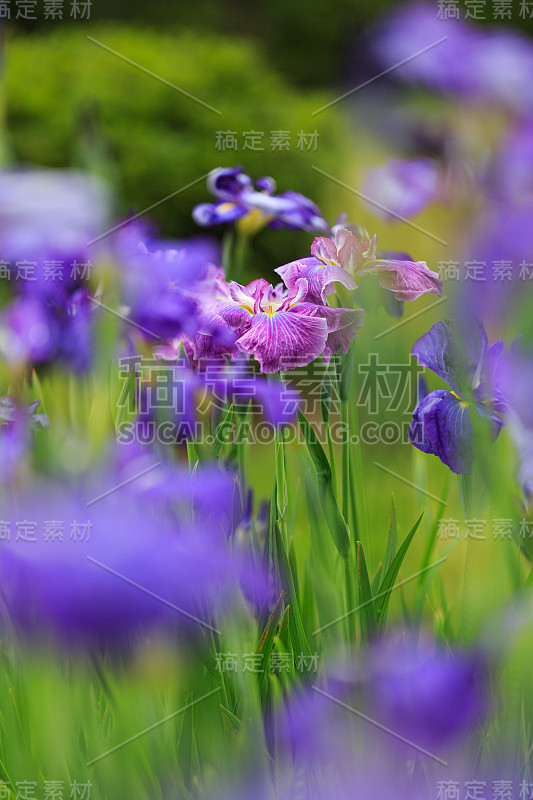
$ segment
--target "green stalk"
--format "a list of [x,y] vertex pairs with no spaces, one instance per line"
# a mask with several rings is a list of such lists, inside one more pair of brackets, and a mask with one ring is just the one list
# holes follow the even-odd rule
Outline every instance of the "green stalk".
[[343,559],[346,599],[346,637],[348,643],[355,647],[357,638],[355,613],[353,611],[356,606],[355,575],[352,553],[351,552]]

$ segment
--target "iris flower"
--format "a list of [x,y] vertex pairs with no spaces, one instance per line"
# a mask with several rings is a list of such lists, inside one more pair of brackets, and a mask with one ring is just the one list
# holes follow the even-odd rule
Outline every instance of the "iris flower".
[[440,320],[414,344],[412,352],[422,366],[428,367],[446,382],[451,389],[433,391],[423,398],[414,412],[408,436],[411,442],[423,452],[435,455],[455,473],[462,474],[471,473],[473,458],[473,427],[471,414],[474,413],[488,422],[494,439],[499,435],[503,422],[498,413],[504,411],[504,401],[495,379],[496,366],[503,348],[503,342],[496,343],[489,347],[485,330],[480,325],[478,340],[463,354],[449,327]]
[[324,302],[325,296],[334,291],[334,282],[340,283],[350,290],[357,288],[357,278],[370,274],[377,274],[381,286],[393,292],[398,301],[412,301],[427,293],[441,294],[444,287],[437,274],[428,268],[426,262],[400,261],[376,258],[376,235],[370,238],[364,229],[354,228],[355,232],[345,227],[335,227],[333,239],[321,237],[315,238],[311,250],[312,256],[292,262],[276,270],[291,290],[300,278],[304,278],[308,281],[310,294],[315,300]]
[[[274,287],[264,279],[254,281],[246,286],[233,282],[229,284],[218,280],[218,299],[204,308],[206,327],[213,327],[216,322],[235,333],[235,346],[239,352],[255,356],[263,373],[271,373],[306,365],[322,354],[327,358],[341,348],[345,353],[363,322],[363,310],[332,307],[325,304],[310,291],[307,279],[299,278],[287,290],[281,283]],[[202,336],[194,341],[195,358],[203,358],[210,347]]]
[[[162,465],[134,482],[128,481],[127,500],[112,492],[94,504],[88,503],[117,481],[115,469],[101,466],[99,470],[84,476],[84,486],[35,483],[13,496],[13,506],[3,509],[4,522],[9,525],[12,539],[0,542],[0,578],[2,603],[17,631],[35,638],[57,638],[63,645],[122,646],[137,635],[180,625],[192,630],[211,618],[206,609],[222,613],[227,601],[244,586],[259,585],[261,579],[258,570],[251,566],[244,549],[238,553],[230,541],[235,483],[230,476],[215,469],[198,470],[194,475],[170,465]],[[138,477],[137,464],[132,460],[129,470]]]
[[301,194],[291,191],[275,195],[276,185],[273,179],[269,177],[261,178],[254,183],[250,177],[243,172],[243,168],[239,166],[232,168],[217,168],[210,173],[207,183],[209,192],[217,198],[217,202],[200,204],[193,211],[193,218],[201,227],[234,222],[240,220],[259,223],[268,224],[272,227],[279,227],[305,230],[311,232],[325,232],[330,230],[320,210],[313,202]]
[[392,159],[384,166],[371,169],[366,176],[363,189],[374,202],[368,204],[372,211],[378,216],[387,220],[392,220],[402,217],[410,218],[420,213],[433,201],[438,198],[439,171],[436,163],[427,158],[417,159]]

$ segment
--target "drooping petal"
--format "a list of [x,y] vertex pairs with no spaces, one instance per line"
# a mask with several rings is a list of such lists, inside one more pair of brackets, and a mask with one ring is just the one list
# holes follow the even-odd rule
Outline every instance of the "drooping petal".
[[306,365],[323,353],[328,336],[327,321],[322,317],[313,317],[295,313],[293,309],[288,311],[279,311],[273,314],[260,313],[255,315],[248,330],[239,338],[237,343],[244,352],[254,356],[259,363],[262,372],[269,374]]
[[435,455],[455,473],[462,474],[471,472],[473,459],[473,429],[470,414],[474,413],[490,425],[492,437],[496,439],[504,423],[491,408],[482,403],[469,404],[453,393],[445,390],[437,390],[426,396],[415,410],[408,435],[411,442],[421,451]]
[[473,430],[470,418],[468,405],[453,394],[445,390],[437,390],[426,396],[414,412],[413,419],[408,433],[411,443],[424,452],[435,455],[454,472],[460,474],[470,473],[472,468],[473,454]]
[[220,203],[205,203],[197,205],[193,210],[192,215],[194,220],[198,225],[207,226],[229,223],[243,217],[247,213],[246,209],[231,201],[225,201]]
[[394,292],[396,299],[409,302],[417,299],[425,293],[432,293],[441,296],[445,284],[438,278],[438,274],[428,268],[426,262],[421,261],[417,262],[384,260],[375,260],[367,263],[356,273],[361,276],[368,274],[377,274],[382,287]]

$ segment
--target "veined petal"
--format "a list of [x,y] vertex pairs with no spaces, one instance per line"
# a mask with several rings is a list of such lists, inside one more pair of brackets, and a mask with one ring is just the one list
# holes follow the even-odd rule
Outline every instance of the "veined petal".
[[352,275],[338,265],[324,265],[316,258],[312,257],[293,262],[274,270],[281,276],[288,287],[292,288],[298,279],[303,277],[307,279],[309,286],[309,297],[318,303],[325,303],[326,296],[334,292],[334,283],[340,283],[353,292],[357,287],[356,282]]
[[299,259],[279,267],[274,270],[282,279],[287,287],[291,289],[300,277],[306,277],[306,273],[313,267],[321,267],[321,262],[316,257],[307,257],[305,258]]
[[336,228],[334,238],[338,254],[338,262],[344,269],[353,274],[367,260],[366,253],[369,243],[367,239],[359,238],[352,232],[345,228]]
[[426,293],[433,293],[441,296],[445,284],[438,278],[438,274],[428,268],[426,262],[421,261],[417,262],[384,260],[375,260],[367,263],[358,270],[358,275],[377,274],[380,282],[381,286],[394,292],[397,299],[403,301],[413,301]]
[[259,363],[263,373],[274,373],[280,370],[286,370],[306,365],[323,353],[328,335],[326,319],[293,312],[302,306],[298,306],[293,311],[279,311],[272,314],[260,313],[253,317],[249,328],[236,342],[243,352],[253,355]]
[[294,308],[295,312],[302,315],[317,316],[323,317],[327,321],[328,333],[324,355],[327,358],[341,350],[346,354],[351,343],[362,326],[364,319],[364,311],[360,309],[349,309],[326,306],[317,306],[308,302]]

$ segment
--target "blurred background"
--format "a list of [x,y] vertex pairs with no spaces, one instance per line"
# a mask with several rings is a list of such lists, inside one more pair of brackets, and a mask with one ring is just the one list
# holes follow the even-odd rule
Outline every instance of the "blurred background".
[[[178,237],[198,232],[189,212],[195,204],[206,200],[205,184],[197,179],[217,165],[242,164],[251,176],[274,175],[280,192],[291,188],[319,201],[327,219],[332,221],[344,210],[358,223],[380,234],[383,224],[357,197],[314,170],[313,165],[359,190],[368,167],[384,163],[390,155],[408,156],[418,152],[437,157],[442,149],[443,126],[450,128],[449,108],[427,95],[405,98],[405,88],[395,70],[318,114],[313,113],[342,94],[375,77],[388,66],[375,42],[380,23],[403,6],[384,0],[372,3],[335,0],[325,7],[319,1],[276,0],[252,10],[241,0],[225,3],[202,0],[191,5],[159,0],[147,3],[114,0],[109,3],[38,2],[25,4],[12,0],[6,5],[1,113],[6,121],[1,160],[58,167],[79,166],[104,174],[114,185],[119,216],[159,203],[148,215],[163,236]],[[497,4],[441,2],[428,3],[435,20],[452,13],[481,27],[500,23],[508,30],[533,31],[531,13],[517,2],[505,6],[513,13],[498,20]],[[309,237],[281,231],[275,239],[277,264],[292,258],[298,246],[306,250]],[[256,275],[274,256],[268,231],[256,238]],[[425,240],[412,239],[412,231],[395,224],[394,249],[420,249]],[[438,208],[430,210],[429,225],[447,225]],[[183,95],[169,84],[195,96],[212,109]],[[381,244],[393,247],[387,227]],[[432,30],[426,31],[428,44],[434,39]],[[162,78],[157,80],[130,62]],[[256,131],[260,137],[244,135]]]

